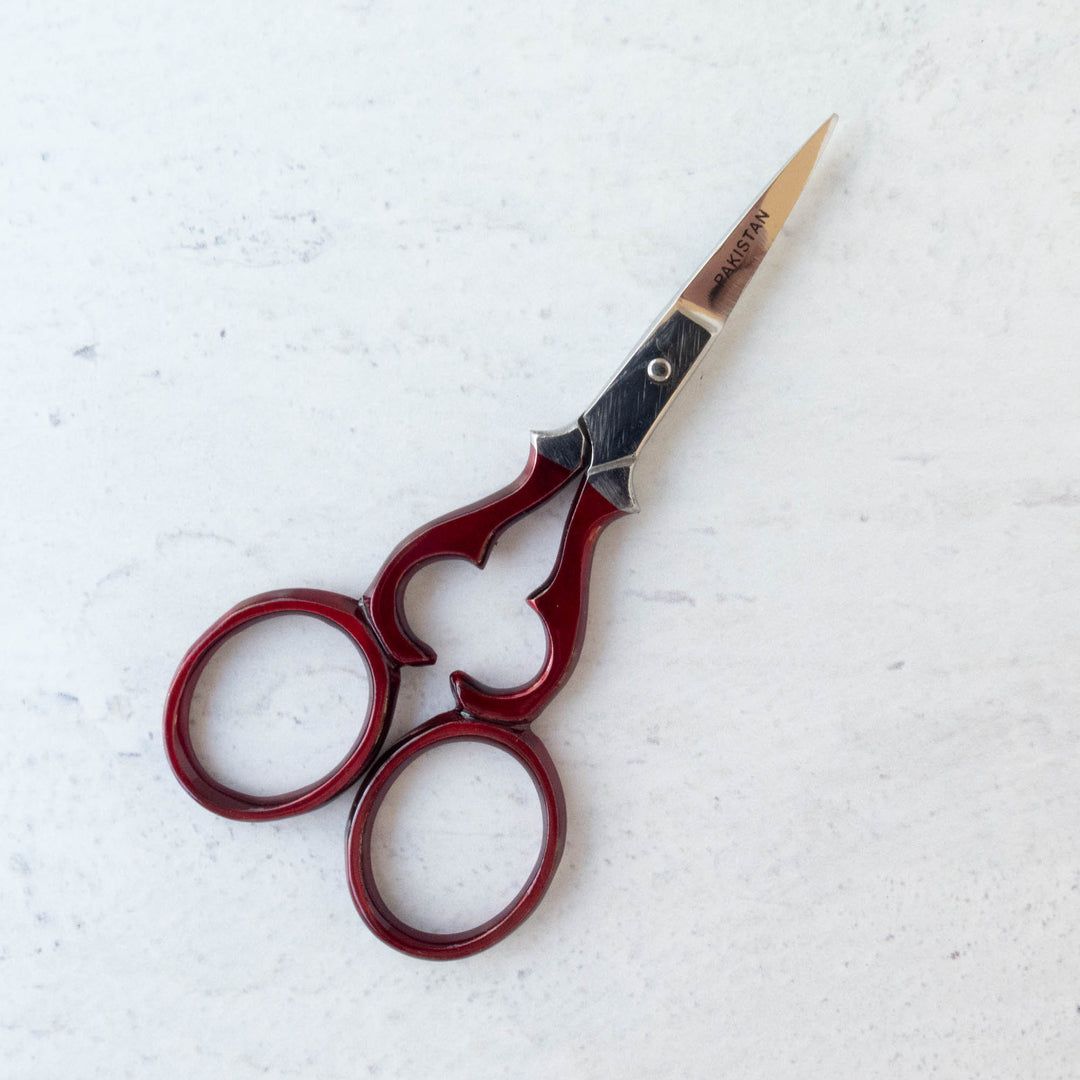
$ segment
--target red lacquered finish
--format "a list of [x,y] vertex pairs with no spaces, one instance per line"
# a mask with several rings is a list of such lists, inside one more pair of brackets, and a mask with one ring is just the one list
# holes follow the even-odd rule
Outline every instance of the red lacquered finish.
[[[562,853],[565,831],[565,802],[554,764],[540,740],[527,727],[569,677],[579,654],[585,631],[589,574],[595,545],[602,527],[622,513],[584,478],[576,495],[551,575],[528,600],[546,627],[547,651],[541,671],[530,683],[506,691],[486,687],[458,671],[450,678],[461,709],[446,713],[412,731],[372,767],[388,728],[399,680],[399,665],[431,663],[436,654],[413,634],[404,616],[403,593],[414,572],[435,559],[460,556],[482,567],[497,537],[512,523],[556,493],[580,468],[568,468],[538,454],[534,447],[522,475],[497,494],[424,526],[399,545],[382,567],[362,602],[334,593],[305,589],[266,593],[242,602],[211,627],[185,655],[170,687],[165,714],[165,744],[173,770],[186,790],[208,810],[240,820],[270,820],[308,811],[344,790],[371,768],[357,795],[347,833],[347,864],[352,897],[362,917],[377,936],[399,950],[427,959],[449,959],[478,953],[505,937],[533,911],[548,887]],[[537,788],[543,811],[543,839],[537,862],[521,890],[508,906],[478,927],[452,934],[432,934],[410,926],[394,915],[378,891],[371,862],[371,840],[376,814],[391,784],[414,757],[444,742],[478,740],[507,751],[525,767]],[[366,663],[371,681],[371,698],[358,739],[340,764],[320,780],[279,796],[254,796],[216,782],[198,759],[192,744],[189,713],[195,686],[215,651],[234,634],[260,620],[287,614],[303,614],[323,619],[349,635]]]
[[[164,723],[164,742],[171,766],[182,786],[204,807],[222,816],[242,820],[273,820],[312,810],[352,785],[373,760],[385,737],[399,682],[398,668],[386,659],[373,633],[364,620],[356,599],[323,590],[299,589],[263,593],[237,604],[200,637],[184,657],[172,681],[166,703]],[[319,618],[344,632],[356,646],[368,669],[370,693],[366,716],[356,740],[342,761],[324,777],[297,790],[274,796],[256,796],[232,789],[215,780],[198,760],[191,740],[189,711],[196,684],[213,654],[232,636],[260,620],[290,614],[301,614]]]
[[[455,711],[438,716],[412,731],[387,753],[363,785],[354,805],[346,836],[346,857],[351,894],[359,913],[376,936],[400,951],[425,959],[442,960],[459,958],[481,952],[509,934],[535,909],[548,888],[561,857],[565,835],[565,801],[558,774],[542,742],[527,729],[513,729],[470,719]],[[478,741],[493,745],[513,756],[528,772],[541,799],[543,835],[537,860],[522,889],[503,910],[479,926],[466,931],[439,934],[422,931],[403,922],[389,909],[379,892],[372,867],[372,835],[376,815],[392,783],[417,756],[441,744],[458,741]]]
[[533,447],[525,469],[514,482],[492,495],[433,521],[414,532],[397,546],[380,569],[363,599],[372,624],[390,656],[401,665],[431,664],[437,658],[433,649],[414,635],[406,620],[403,601],[405,586],[419,569],[435,560],[453,557],[468,559],[482,568],[498,535],[522,516],[555,494],[577,472],[540,455]]
[[516,724],[535,718],[570,676],[580,654],[585,632],[590,571],[595,546],[604,525],[627,512],[615,507],[586,480],[579,490],[565,528],[555,565],[548,579],[527,601],[543,621],[547,640],[545,663],[535,678],[515,688],[502,690],[484,685],[459,670],[451,675],[451,683],[459,705],[467,713],[489,721]]

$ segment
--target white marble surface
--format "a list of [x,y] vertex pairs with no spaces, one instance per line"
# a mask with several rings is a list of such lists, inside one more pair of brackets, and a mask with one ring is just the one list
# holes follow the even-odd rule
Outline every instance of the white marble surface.
[[[1078,10],[1072,3],[547,3],[78,3],[6,4],[0,17],[0,272],[3,811],[0,911],[0,1052],[7,1077],[870,1077],[1075,1077],[1080,1075],[1080,158]],[[180,653],[224,608],[249,593],[291,584],[359,592],[393,543],[425,519],[493,490],[521,467],[527,431],[576,416],[656,312],[792,150],[833,110],[842,118],[820,170],[705,371],[651,444],[638,473],[642,515],[611,527],[598,548],[589,639],[574,680],[537,724],[562,771],[571,815],[565,858],[553,889],[533,919],[497,949],[449,966],[412,961],[375,942],[352,911],[341,856],[348,799],[273,826],[235,825],[202,812],[171,779],[158,734],[163,694]],[[527,854],[532,808],[512,769],[466,750],[422,775],[383,835],[382,870],[417,918],[442,926],[488,909]],[[308,777],[349,740],[357,675],[334,637],[282,626],[243,646],[213,692],[229,719],[203,736],[222,774],[264,789]],[[542,635],[520,598],[545,575],[560,523],[555,508],[510,534],[483,576],[462,565],[424,573],[409,603],[441,662],[406,682],[401,729],[450,704],[446,675],[459,665],[495,682],[531,673]]]

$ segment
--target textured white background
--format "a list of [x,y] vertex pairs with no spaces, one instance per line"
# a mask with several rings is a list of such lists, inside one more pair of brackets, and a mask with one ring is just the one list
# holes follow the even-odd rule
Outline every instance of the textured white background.
[[[1080,119],[1080,15],[1074,2],[636,3],[6,2],[0,11],[0,269],[3,831],[0,870],[0,1056],[10,1077],[918,1077],[1080,1076]],[[234,825],[200,810],[171,779],[158,734],[163,693],[183,648],[241,596],[294,583],[359,593],[392,545],[420,522],[504,484],[523,464],[528,428],[564,424],[587,404],[656,312],[791,152],[834,109],[842,118],[820,169],[705,370],[649,447],[637,475],[643,514],[612,526],[598,547],[589,638],[574,680],[537,724],[563,775],[571,817],[565,859],[552,891],[531,921],[494,951],[446,966],[398,956],[365,932],[345,890],[341,840],[348,799],[276,825]],[[358,675],[331,632],[286,623],[235,649],[233,675],[214,684],[224,720],[200,736],[223,775],[267,790],[313,776],[351,740]],[[415,818],[388,817],[380,857],[388,880],[432,926],[487,910],[524,856],[509,827],[535,825],[514,770],[466,748],[409,785]],[[400,729],[451,703],[445,675],[458,665],[496,682],[528,676],[539,660],[543,635],[520,598],[545,575],[560,526],[556,507],[509,535],[483,576],[464,565],[424,573],[409,604],[441,663],[406,682]]]

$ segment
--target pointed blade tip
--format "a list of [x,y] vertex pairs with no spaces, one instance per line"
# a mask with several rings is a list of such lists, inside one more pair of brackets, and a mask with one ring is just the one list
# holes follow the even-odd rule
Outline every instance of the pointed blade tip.
[[838,114],[834,112],[821,126],[818,130],[824,132],[820,149],[823,149],[831,136],[839,120]]
[[812,147],[814,151],[814,165],[820,156],[828,142],[838,122],[838,114],[833,113],[814,133],[807,141],[801,150],[797,152],[793,159],[797,158],[806,150]]
[[[732,232],[684,289],[680,298],[723,325],[747,283],[754,273],[805,187],[838,120],[835,112],[820,126],[787,163]],[[744,230],[748,225],[754,234],[753,247],[738,247],[749,234]],[[756,211],[763,211],[767,201],[770,209],[763,217],[772,221],[764,228]],[[757,216],[760,223],[751,222]]]

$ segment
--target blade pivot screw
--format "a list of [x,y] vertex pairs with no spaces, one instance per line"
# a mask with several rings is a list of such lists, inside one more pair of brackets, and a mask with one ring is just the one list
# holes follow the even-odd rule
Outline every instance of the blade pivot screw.
[[650,380],[656,383],[663,383],[672,375],[672,367],[670,363],[666,358],[659,357],[651,360],[647,366],[646,372]]

